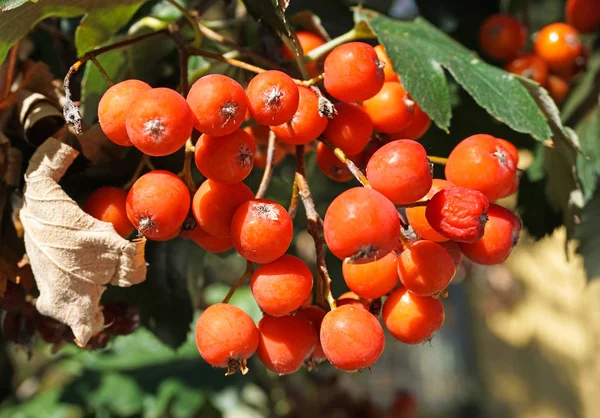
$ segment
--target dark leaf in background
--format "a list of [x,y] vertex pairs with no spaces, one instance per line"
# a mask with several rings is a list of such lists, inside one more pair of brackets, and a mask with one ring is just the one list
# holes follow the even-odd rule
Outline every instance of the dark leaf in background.
[[583,154],[577,156],[577,166],[579,178],[586,202],[589,201],[597,188],[598,182],[598,177],[600,174],[600,107],[597,106],[590,112],[586,116],[576,127],[576,131],[579,137]]
[[600,215],[600,192],[598,189],[592,198],[583,209],[581,216],[581,223],[576,226],[574,238],[578,240],[577,252],[583,256],[585,269],[589,279],[600,278]]

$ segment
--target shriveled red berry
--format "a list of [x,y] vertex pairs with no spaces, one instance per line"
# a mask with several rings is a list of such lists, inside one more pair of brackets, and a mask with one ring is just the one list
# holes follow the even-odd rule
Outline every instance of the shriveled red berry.
[[163,156],[171,154],[179,150],[190,136],[193,129],[193,116],[187,103],[181,95],[173,90],[166,88],[155,88],[141,93],[131,105],[126,120],[126,127],[128,136],[133,145],[145,154],[152,156]]
[[397,210],[393,204],[382,194],[374,190],[361,187],[356,187],[343,192],[332,201],[326,213],[324,220],[324,232],[325,240],[330,251],[337,257],[343,260],[347,258],[356,263],[365,263],[374,261],[386,255],[395,248],[400,236],[400,224]]
[[37,331],[45,342],[49,344],[57,344],[68,341],[72,341],[74,337],[69,327],[53,318],[41,315],[39,315],[39,320],[37,323]]
[[460,142],[449,155],[445,170],[446,179],[457,186],[478,190],[486,196],[490,202],[504,196],[512,187],[517,168],[510,151],[506,148],[498,138],[484,134],[477,134],[469,137]]
[[337,113],[329,122],[323,135],[334,145],[342,150],[346,155],[355,155],[361,152],[366,146],[371,137],[373,130],[373,124],[368,114],[359,106],[353,103],[339,102],[335,105]]
[[374,129],[381,132],[393,134],[407,128],[412,120],[414,109],[414,103],[409,97],[401,83],[397,82],[386,82],[376,95],[369,99],[364,101],[362,106],[373,122]]
[[132,104],[141,93],[152,89],[150,85],[140,80],[130,79],[118,83],[110,87],[104,94],[100,100],[98,106],[98,115],[99,123],[105,135],[113,142],[122,146],[131,146],[133,145],[129,139],[126,127],[126,117]]
[[194,125],[200,132],[213,136],[221,136],[229,134],[238,129],[244,120],[247,109],[247,97],[241,85],[236,81],[226,76],[218,74],[210,74],[200,78],[192,85],[187,96],[187,101],[195,118]]
[[319,363],[327,359],[323,351],[320,341],[320,331],[322,322],[327,312],[318,306],[311,305],[309,306],[303,306],[299,308],[298,312],[306,317],[310,321],[314,328],[317,333],[318,342],[314,350],[311,355],[311,361],[314,363]]
[[432,186],[432,167],[427,157],[427,153],[421,144],[412,140],[397,140],[384,145],[374,153],[367,164],[366,175],[373,188],[381,193],[395,204],[406,204],[414,202],[425,196]]
[[256,352],[259,342],[259,331],[250,316],[241,309],[230,304],[218,303],[207,308],[200,316],[196,324],[195,333],[197,347],[203,359],[208,363],[216,367],[223,367],[228,369],[227,374],[231,374],[238,370],[245,374],[247,372],[246,361]]
[[374,96],[382,88],[385,78],[383,70],[384,64],[379,60],[373,47],[365,43],[359,42],[350,42],[337,47],[329,53],[325,60],[324,67],[324,83],[326,91],[337,99],[346,102],[361,102]]
[[298,88],[292,78],[280,71],[274,70],[269,70],[255,76],[248,85],[246,93],[248,98],[248,104],[251,115],[259,124],[270,126],[279,125],[288,121],[292,118],[298,108],[299,96]]
[[231,133],[223,136],[212,136],[204,134],[199,138],[196,144],[194,156],[196,165],[199,171],[206,177],[217,182],[225,184],[233,184],[238,183],[245,179],[250,173],[253,167],[256,146],[252,137],[243,130],[239,129]]
[[180,233],[180,237],[194,241],[198,246],[206,251],[213,253],[221,253],[227,251],[233,247],[231,237],[215,236],[205,232],[198,224],[194,229],[189,231],[183,231]]
[[294,145],[300,145],[309,143],[319,137],[327,127],[328,121],[327,117],[319,114],[319,99],[317,95],[314,91],[307,87],[300,86],[298,89],[300,96],[298,108],[290,121],[277,126],[272,126],[271,129],[280,141]]
[[[323,174],[334,181],[341,182],[345,182],[349,181],[354,177],[352,173],[342,161],[323,143],[318,143],[316,151],[316,155],[317,165]],[[348,155],[349,159],[355,164],[360,167],[362,164],[362,154],[360,153],[356,155]]]
[[495,14],[490,16],[482,23],[479,33],[479,40],[482,51],[488,56],[497,60],[506,60],[516,55],[525,47],[527,34],[525,26],[512,16],[504,14]]
[[397,339],[407,344],[417,344],[428,340],[432,338],[434,333],[440,329],[443,324],[445,317],[444,309],[440,300],[429,296],[421,297],[410,292],[404,287],[399,287],[388,297],[383,305],[382,313],[383,323],[391,334]]
[[487,212],[490,204],[488,200],[481,192],[474,190],[456,186],[452,186],[441,190],[434,195],[427,205],[425,214],[428,222],[435,231],[455,241],[471,243],[477,241],[482,237],[485,225],[488,219]]
[[318,342],[318,337],[315,328],[309,319],[301,313],[278,317],[264,315],[258,325],[260,336],[257,354],[262,363],[270,370],[280,375],[290,374],[296,372],[312,354]]
[[126,207],[127,216],[136,229],[147,238],[154,240],[168,240],[177,235],[189,211],[191,200],[188,188],[180,178],[171,172],[163,170],[155,170],[141,176],[132,186],[127,196]]
[[401,282],[407,289],[416,294],[422,296],[431,296],[446,289],[456,272],[454,261],[448,252],[440,245],[432,241],[422,240],[415,243],[401,253],[398,259],[397,267]]
[[488,220],[485,226],[484,233],[481,239],[473,243],[460,243],[459,246],[465,256],[475,263],[486,265],[492,265],[502,263],[507,259],[515,245],[518,243],[521,229],[521,222],[517,215],[511,211],[501,206],[495,204],[491,204],[487,212]]
[[125,238],[133,232],[134,228],[127,217],[126,210],[126,206],[127,192],[121,188],[109,186],[103,186],[91,193],[86,202],[84,208],[85,212],[102,221],[111,223],[118,234]]
[[140,315],[137,308],[124,302],[111,302],[103,304],[102,308],[102,312],[104,316],[105,332],[112,336],[127,335],[135,331],[140,326]]
[[322,322],[320,336],[323,350],[327,358],[336,368],[346,371],[355,371],[372,366],[379,358],[384,350],[385,340],[383,329],[375,316],[365,309],[350,305],[346,305],[337,308],[327,313]]
[[290,246],[293,236],[293,225],[289,213],[278,203],[263,198],[244,202],[234,213],[231,225],[231,235],[235,249],[247,260],[261,264],[266,264],[274,261],[283,255]]
[[[406,208],[406,215],[409,223],[417,234],[423,239],[439,242],[447,241],[450,238],[448,238],[434,230],[430,225],[425,215],[426,207],[424,206],[417,206],[417,207]],[[433,179],[431,188],[421,200],[428,200],[439,191],[453,185],[449,181],[441,179]]]
[[285,254],[273,262],[258,267],[252,276],[250,284],[253,296],[261,309],[268,314],[274,316],[280,316],[285,315],[299,308],[304,300],[311,292],[313,284],[313,277],[309,267],[303,261],[298,258],[288,254]]
[[389,292],[398,284],[399,278],[397,270],[397,262],[398,258],[393,251],[382,258],[373,262],[361,264],[355,264],[344,261],[342,271],[344,279],[349,288],[357,295],[363,298],[372,299],[384,296]]

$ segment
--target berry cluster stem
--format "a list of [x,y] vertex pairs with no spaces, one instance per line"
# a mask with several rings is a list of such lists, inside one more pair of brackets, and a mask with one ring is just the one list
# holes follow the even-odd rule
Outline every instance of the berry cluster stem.
[[129,190],[140,176],[146,167],[147,168],[152,171],[154,168],[149,155],[143,154],[131,178],[123,187],[124,190]]
[[355,27],[349,31],[337,37],[314,49],[308,53],[304,56],[304,60],[307,64],[318,60],[322,58],[335,48],[345,43],[353,41],[358,39],[373,38],[377,37],[373,33],[364,32],[360,30]]
[[250,279],[250,278],[254,272],[254,267],[251,261],[247,261],[247,264],[245,272],[242,275],[231,287],[229,291],[221,303],[228,303],[231,298],[237,289],[245,282]]
[[317,303],[325,307],[328,305],[331,310],[336,309],[336,303],[331,292],[331,279],[328,272],[325,261],[323,245],[324,240],[322,230],[323,222],[316,209],[306,177],[305,168],[304,145],[300,145],[296,147],[296,164],[295,183],[298,187],[298,194],[302,202],[306,212],[309,233],[313,238],[315,246],[319,281],[318,289],[323,290],[317,293]]
[[194,181],[192,177],[192,163],[194,155],[195,148],[190,137],[185,144],[185,153],[183,167],[182,171],[178,175],[184,182],[190,191],[191,194],[194,195],[196,191],[196,186]]
[[331,149],[336,156],[350,171],[353,175],[364,187],[371,188],[371,186],[366,176],[362,172],[345,154],[342,150],[334,145],[329,141],[323,138],[320,138],[320,141],[324,143],[329,149]]
[[194,39],[192,42],[192,46],[197,47],[201,46],[202,38],[202,34],[196,20],[189,11],[182,6],[174,0],[167,0],[169,3],[182,13],[183,17],[189,22],[192,27],[194,31]]
[[288,211],[292,219],[296,219],[295,218],[297,212],[298,202],[298,184],[295,176],[293,183],[292,188],[291,200]]
[[448,159],[448,158],[445,157],[431,156],[428,155],[427,157],[431,163],[440,165],[444,165],[447,163]]
[[256,191],[255,199],[260,199],[264,197],[271,182],[273,174],[275,154],[275,136],[274,132],[270,131],[269,133],[267,150],[266,155],[266,163],[264,172],[257,193]]

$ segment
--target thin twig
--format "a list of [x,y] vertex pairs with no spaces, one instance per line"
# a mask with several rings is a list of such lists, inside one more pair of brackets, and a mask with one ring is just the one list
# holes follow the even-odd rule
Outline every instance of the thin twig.
[[275,146],[275,133],[269,130],[268,144],[267,148],[265,169],[257,192],[255,198],[259,199],[264,197],[269,186],[270,185],[273,174],[276,144]]
[[371,186],[367,178],[357,166],[347,157],[343,151],[324,138],[318,139],[325,144],[336,156],[349,170],[353,175],[364,187],[371,188]]
[[317,211],[306,179],[304,151],[304,145],[300,145],[296,147],[296,165],[295,182],[298,186],[298,193],[305,209],[308,225],[308,231],[314,240],[315,246],[319,280],[323,282],[317,286],[324,290],[317,294],[317,303],[325,307],[329,306],[332,310],[336,308],[336,303],[331,293],[331,280],[325,262],[323,243],[322,226],[322,221]]
[[185,19],[189,22],[192,27],[194,31],[194,39],[192,43],[193,47],[200,47],[202,39],[202,34],[197,24],[196,20],[189,11],[179,4],[174,0],[167,0],[168,2],[180,11]]
[[148,155],[144,154],[140,160],[130,180],[123,186],[124,190],[129,190],[141,175],[145,168],[152,170],[153,166]]
[[202,22],[205,27],[216,30],[225,29],[229,28],[233,26],[245,24],[248,20],[247,16],[244,16],[228,19],[215,20],[205,21]]
[[296,213],[297,215],[298,201],[298,184],[296,180],[296,178],[294,178],[292,189],[291,199],[288,211],[292,220],[295,219]]
[[443,157],[431,156],[428,155],[427,157],[431,163],[435,164],[444,165],[447,163],[448,159],[448,158]]
[[238,288],[245,282],[250,279],[254,271],[254,267],[251,261],[247,261],[247,264],[245,272],[242,275],[231,287],[229,291],[221,303],[228,303],[230,299]]
[[90,57],[90,61],[96,66],[99,72],[103,78],[109,86],[113,86],[115,83],[107,73],[101,64],[96,57]]
[[332,50],[338,46],[345,43],[358,39],[365,38],[375,38],[375,34],[369,34],[361,32],[354,28],[348,32],[338,37],[333,39],[318,47],[308,52],[304,57],[304,61],[307,63],[317,61],[326,55]]
[[425,200],[409,203],[408,204],[396,205],[397,208],[409,208],[422,207],[427,206],[428,202],[429,204],[429,199]]
[[192,163],[194,155],[195,148],[190,137],[185,144],[185,153],[183,167],[182,171],[178,175],[184,182],[188,188],[191,194],[194,195],[196,191],[196,186],[192,176]]
[[254,73],[259,74],[266,71],[266,70],[260,67],[232,58],[228,58],[218,54],[203,50],[199,48],[189,47],[187,52],[191,55],[195,55],[227,63],[235,67],[243,69]]

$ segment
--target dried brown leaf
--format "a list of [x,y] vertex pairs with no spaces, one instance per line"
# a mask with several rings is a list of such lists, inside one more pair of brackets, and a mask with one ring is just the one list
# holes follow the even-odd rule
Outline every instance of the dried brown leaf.
[[142,282],[146,276],[146,265],[144,259],[145,240],[126,241],[117,234],[111,224],[97,220],[83,212],[75,202],[61,189],[58,182],[78,155],[76,150],[52,137],[40,146],[31,159],[25,177],[26,187],[24,195],[24,204],[20,214],[25,231],[25,245],[40,295],[36,303],[38,311],[70,326],[78,344],[84,346],[92,336],[103,328],[104,320],[99,305],[100,298],[108,283],[124,287]]
[[36,147],[46,140],[49,136],[54,134],[58,131],[66,124],[62,114],[56,106],[56,104],[40,93],[36,93],[25,89],[20,89],[17,93],[19,120],[24,129],[25,139]]

